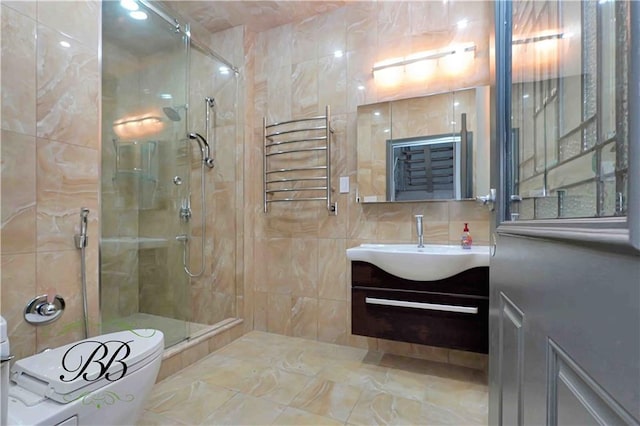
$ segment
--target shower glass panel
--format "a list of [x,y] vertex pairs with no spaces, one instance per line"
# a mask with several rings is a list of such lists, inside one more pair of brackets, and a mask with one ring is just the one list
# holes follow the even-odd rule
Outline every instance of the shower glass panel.
[[101,207],[102,211],[100,300],[103,332],[150,326],[164,332],[166,345],[170,346],[187,338],[191,302],[188,277],[182,269],[183,242],[176,240],[176,236],[188,234],[188,225],[179,215],[181,204],[188,194],[190,170],[186,122],[188,83],[188,40],[184,33],[137,2],[137,16],[121,6],[121,2],[102,1],[102,146]]

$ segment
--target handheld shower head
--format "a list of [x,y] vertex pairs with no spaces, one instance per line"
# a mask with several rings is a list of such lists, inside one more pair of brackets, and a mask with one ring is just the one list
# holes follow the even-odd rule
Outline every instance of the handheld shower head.
[[210,156],[210,148],[208,143],[204,137],[198,133],[193,132],[188,134],[188,137],[193,140],[196,140],[201,150],[202,160],[207,167],[212,168],[214,167],[214,160]]

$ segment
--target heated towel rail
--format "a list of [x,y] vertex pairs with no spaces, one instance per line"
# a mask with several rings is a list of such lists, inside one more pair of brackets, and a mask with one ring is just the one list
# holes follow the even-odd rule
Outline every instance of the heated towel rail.
[[331,171],[331,142],[333,131],[330,126],[330,107],[327,105],[325,115],[268,124],[265,117],[263,121],[263,137],[264,141],[263,166],[264,211],[266,214],[270,203],[279,202],[324,201],[329,214],[337,214],[337,203],[332,202]]

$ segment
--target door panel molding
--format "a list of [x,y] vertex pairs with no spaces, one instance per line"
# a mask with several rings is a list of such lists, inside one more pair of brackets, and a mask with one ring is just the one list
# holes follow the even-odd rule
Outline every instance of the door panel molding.
[[571,392],[576,399],[594,420],[598,424],[613,425],[617,424],[634,425],[640,425],[636,419],[621,406],[567,354],[559,345],[548,337],[547,348],[547,425],[552,426],[558,426],[559,406],[558,387],[562,385]]
[[515,330],[517,343],[516,344],[515,364],[516,368],[515,377],[516,382],[515,386],[517,395],[516,397],[517,403],[516,412],[518,425],[523,425],[523,393],[524,371],[524,347],[525,340],[524,325],[525,317],[523,311],[516,306],[503,292],[500,292],[499,301],[500,305],[499,316],[499,351],[498,356],[499,360],[498,365],[499,397],[499,425],[504,424],[503,420],[504,398],[505,393],[504,389],[506,380],[503,369],[505,365],[505,345],[506,341],[505,337],[507,326]]

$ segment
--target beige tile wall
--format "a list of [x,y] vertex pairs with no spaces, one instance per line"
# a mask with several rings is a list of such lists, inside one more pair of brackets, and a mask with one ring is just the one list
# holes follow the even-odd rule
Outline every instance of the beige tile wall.
[[[98,58],[100,3],[96,1],[59,2],[39,1],[1,2],[2,32],[1,115],[2,197],[1,296],[0,311],[9,324],[12,353],[19,359],[44,348],[73,341],[82,335],[80,253],[74,246],[73,236],[78,230],[80,207],[88,207],[91,211],[89,218],[89,246],[87,252],[87,273],[91,322],[97,322],[98,244],[99,217],[98,204],[99,174],[99,114],[100,72]],[[52,288],[66,300],[67,309],[58,322],[37,328],[24,322],[22,309],[32,297],[43,293]],[[61,41],[69,42],[69,48],[60,45]]]
[[[425,214],[425,241],[431,243],[458,243],[464,222],[468,222],[476,243],[489,243],[489,212],[484,208],[468,201],[362,205],[355,202],[356,150],[356,109],[358,105],[417,96],[487,84],[489,80],[489,35],[491,8],[482,2],[355,2],[338,10],[247,37],[247,57],[256,60],[246,71],[249,78],[253,69],[253,85],[247,85],[247,105],[252,105],[245,142],[246,192],[245,213],[245,320],[252,321],[254,329],[452,362],[474,364],[483,369],[486,359],[475,355],[350,335],[350,266],[344,250],[364,242],[409,242],[415,239],[413,214]],[[321,203],[274,203],[267,215],[262,212],[262,116],[271,122],[322,114],[326,103],[331,104],[335,133],[332,162],[334,183],[339,176],[350,176],[351,193],[334,195],[339,207],[337,216],[328,216]],[[421,85],[378,88],[370,73],[373,63],[382,59],[445,46],[450,43],[475,41],[477,47],[473,69],[465,75]],[[464,17],[470,19],[467,28],[459,31],[455,23]],[[340,58],[334,55],[336,49],[344,52]]]
[[[246,84],[238,101],[237,135],[245,135],[244,144],[236,143],[235,197],[236,224],[241,217],[244,230],[236,229],[236,281],[247,285],[238,287],[236,300],[246,327],[338,343],[444,358],[437,350],[350,335],[349,269],[344,250],[363,241],[409,242],[413,236],[413,213],[425,213],[427,242],[456,242],[463,221],[469,221],[476,242],[488,242],[488,214],[470,202],[447,202],[388,205],[361,205],[354,203],[355,167],[355,113],[357,105],[485,84],[488,78],[489,50],[481,47],[476,51],[475,73],[427,87],[377,88],[369,75],[373,62],[396,54],[431,48],[473,36],[484,38],[490,13],[477,3],[460,4],[460,10],[441,6],[441,2],[356,2],[334,12],[255,34],[243,30],[244,54],[236,63],[245,63],[239,84]],[[98,49],[100,11],[99,2],[2,2],[2,124],[2,313],[9,321],[14,354],[21,357],[47,346],[77,339],[80,333],[79,254],[72,246],[80,206],[92,209],[89,232],[97,237],[91,239],[88,258],[91,311],[97,313],[97,249],[99,169],[98,121],[100,80]],[[331,218],[318,206],[275,206],[268,215],[262,214],[261,118],[266,115],[270,121],[318,114],[328,102],[334,113],[334,177],[351,176],[352,193],[338,195],[339,215]],[[55,325],[36,330],[21,319],[21,308],[27,300],[53,284],[68,301],[68,311]],[[472,17],[464,34],[453,30],[463,11]],[[64,51],[57,41],[67,39],[72,47]],[[464,355],[449,352],[446,359],[464,359]],[[332,55],[337,48],[346,52],[340,59]]]

